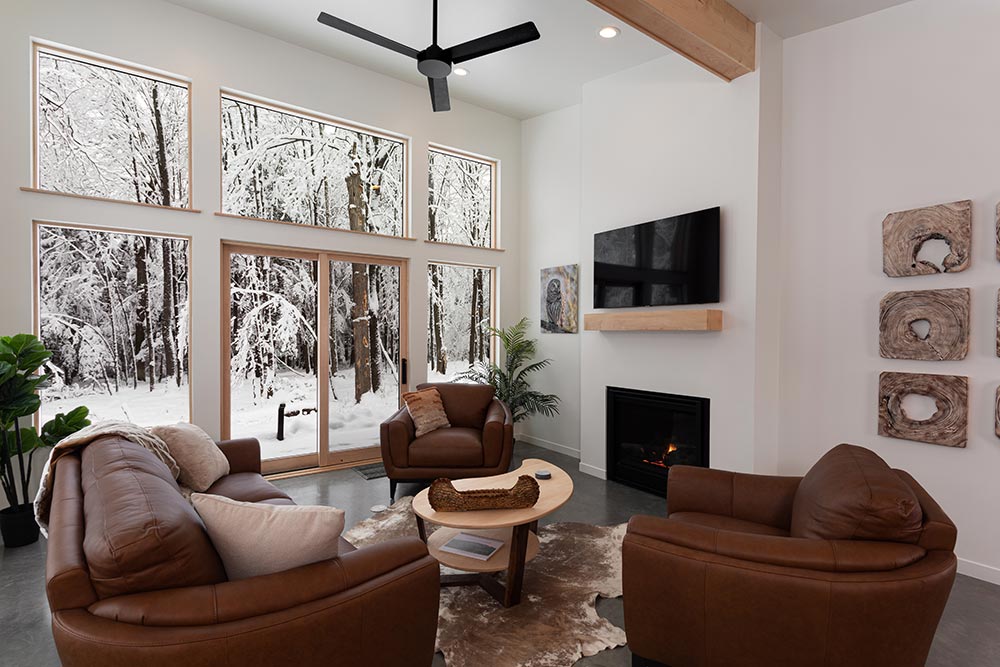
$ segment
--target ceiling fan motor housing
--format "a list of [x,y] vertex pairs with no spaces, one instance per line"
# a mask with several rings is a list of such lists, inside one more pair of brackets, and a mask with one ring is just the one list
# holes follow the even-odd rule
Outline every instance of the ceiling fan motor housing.
[[419,53],[417,59],[418,61],[417,66],[420,73],[430,78],[445,78],[452,72],[452,64],[448,59],[443,49],[436,45],[432,45]]

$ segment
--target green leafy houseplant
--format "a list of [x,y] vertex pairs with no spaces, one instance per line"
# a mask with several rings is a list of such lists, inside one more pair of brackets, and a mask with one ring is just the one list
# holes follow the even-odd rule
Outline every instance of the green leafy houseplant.
[[21,334],[10,337],[0,337],[0,439],[0,485],[10,507],[0,511],[0,526],[6,546],[18,546],[37,541],[38,527],[34,523],[29,488],[31,479],[34,454],[41,448],[50,446],[89,424],[87,407],[79,407],[66,414],[60,413],[43,425],[40,433],[31,425],[22,427],[18,421],[24,417],[30,417],[41,407],[37,391],[48,379],[48,375],[37,372],[52,355],[34,335]]
[[536,414],[551,416],[558,414],[559,396],[542,393],[531,389],[529,379],[532,374],[546,367],[551,363],[551,359],[533,360],[536,354],[536,340],[527,337],[528,318],[522,318],[517,324],[505,329],[490,327],[491,334],[498,339],[502,347],[503,366],[489,362],[479,362],[457,377],[461,379],[492,385],[495,389],[497,397],[508,405],[515,423]]

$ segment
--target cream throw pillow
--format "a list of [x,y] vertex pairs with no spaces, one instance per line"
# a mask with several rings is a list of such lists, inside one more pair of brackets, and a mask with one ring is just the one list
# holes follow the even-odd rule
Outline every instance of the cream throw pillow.
[[180,485],[198,492],[205,491],[220,478],[229,474],[230,468],[228,460],[212,438],[198,426],[188,423],[178,423],[173,425],[156,426],[150,429],[151,433],[165,442],[170,454],[175,460],[180,470],[178,477]]
[[191,497],[192,504],[204,522],[210,539],[218,552],[230,581],[274,573],[333,558],[338,555],[338,544],[345,520],[343,511],[332,507],[314,506],[276,505],[238,501],[217,495],[194,493]]
[[420,437],[440,428],[449,428],[451,425],[445,412],[440,394],[435,387],[403,394],[403,399],[415,426],[415,436]]

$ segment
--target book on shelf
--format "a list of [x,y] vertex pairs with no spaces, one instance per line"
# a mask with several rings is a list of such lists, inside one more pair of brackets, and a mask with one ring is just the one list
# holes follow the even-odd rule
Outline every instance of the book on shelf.
[[439,548],[442,551],[483,561],[487,561],[499,550],[505,545],[504,541],[460,532]]

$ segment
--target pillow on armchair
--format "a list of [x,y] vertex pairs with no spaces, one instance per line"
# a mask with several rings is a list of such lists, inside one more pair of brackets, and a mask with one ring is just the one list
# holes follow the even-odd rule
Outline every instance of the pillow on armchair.
[[834,540],[873,540],[917,543],[922,529],[922,511],[918,499],[910,487],[874,452],[858,446],[842,444],[826,453],[801,480],[793,502],[790,536],[803,538]]
[[441,428],[450,428],[451,424],[445,411],[441,397],[437,389],[433,387],[403,394],[403,399],[415,426],[415,436],[420,437]]

